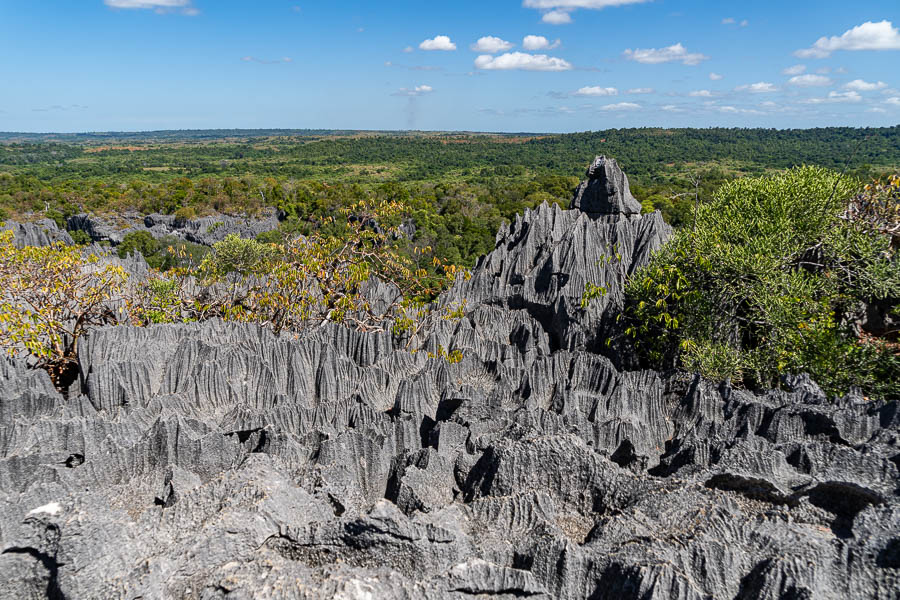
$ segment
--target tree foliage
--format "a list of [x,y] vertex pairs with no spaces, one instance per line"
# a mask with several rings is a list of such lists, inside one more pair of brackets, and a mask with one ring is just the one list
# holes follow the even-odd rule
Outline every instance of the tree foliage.
[[116,316],[111,310],[109,302],[121,297],[127,277],[121,267],[104,263],[94,255],[83,255],[79,247],[59,246],[15,248],[12,232],[3,232],[0,236],[0,347],[10,355],[28,356],[35,367],[46,369],[57,384],[61,385],[76,359],[78,342],[91,327],[115,322]]
[[[402,234],[398,227],[384,227],[378,223],[387,223],[405,208],[398,202],[386,202],[373,205],[363,202],[343,209],[343,225],[337,235],[316,231],[308,236],[298,236],[282,244],[269,244],[230,235],[213,246],[212,252],[197,265],[153,276],[131,302],[130,308],[135,324],[200,320],[216,317],[236,321],[258,323],[275,331],[300,331],[327,321],[345,324],[360,330],[385,329],[390,322],[395,333],[417,329],[424,314],[422,307],[454,280],[459,270],[432,257],[429,269],[425,269],[398,244]],[[366,289],[379,283],[388,287],[387,291],[376,297]]]
[[879,395],[897,396],[900,377],[897,348],[889,338],[860,340],[858,321],[866,303],[900,302],[900,267],[890,235],[881,221],[857,217],[862,213],[853,207],[887,201],[855,195],[861,184],[824,168],[802,167],[772,177],[746,178],[725,184],[709,203],[698,206],[695,226],[682,229],[627,285],[626,333],[632,337],[647,364],[659,367],[678,364],[713,378],[764,386],[776,385],[783,372],[808,372],[831,393],[843,393],[853,384]]

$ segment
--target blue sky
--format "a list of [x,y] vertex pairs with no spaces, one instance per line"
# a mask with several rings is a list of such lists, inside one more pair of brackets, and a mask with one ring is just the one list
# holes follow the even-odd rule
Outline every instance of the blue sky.
[[703,0],[508,0],[427,2],[412,0],[386,2],[246,0],[0,0],[0,22],[4,50],[0,65],[0,131],[87,131],[256,127],[564,132],[642,126],[816,127],[833,125],[880,126],[900,124],[900,4],[899,0],[726,2]]

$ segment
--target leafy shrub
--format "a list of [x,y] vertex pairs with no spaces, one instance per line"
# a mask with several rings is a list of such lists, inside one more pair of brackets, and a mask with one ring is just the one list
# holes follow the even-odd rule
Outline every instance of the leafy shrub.
[[142,231],[128,233],[124,236],[122,242],[117,249],[118,256],[123,259],[132,254],[138,252],[148,259],[157,253],[160,249],[160,243],[148,232]]
[[87,330],[94,326],[115,322],[116,318],[109,306],[110,301],[121,297],[127,277],[121,267],[101,264],[95,255],[83,256],[80,248],[57,244],[52,246],[15,248],[12,232],[2,232],[0,236],[0,347],[10,355],[28,357],[33,367],[47,369],[56,385],[62,389],[66,388],[77,360],[77,344]]
[[82,230],[70,230],[69,233],[75,244],[80,246],[89,245],[92,243],[92,239],[88,233]]
[[184,241],[179,238],[171,236],[155,239],[149,232],[142,231],[126,234],[117,249],[118,256],[123,259],[135,252],[141,252],[149,266],[160,271],[167,271],[173,268],[199,264],[210,251],[208,247]]
[[197,214],[195,207],[186,206],[182,206],[174,212],[174,216],[179,220],[184,221],[188,221],[196,218]]
[[[431,269],[426,269],[397,247],[398,233],[396,229],[370,227],[371,217],[382,223],[394,221],[403,208],[400,203],[388,202],[373,204],[362,202],[342,210],[347,222],[330,233],[328,227],[281,245],[269,244],[232,235],[217,243],[196,268],[179,268],[160,279],[152,280],[131,300],[130,311],[136,324],[215,318],[258,323],[276,331],[299,331],[326,321],[341,323],[360,330],[381,330],[391,321],[396,335],[413,337],[428,316],[422,305],[448,286],[456,277],[458,269],[431,258]],[[364,292],[365,285],[373,278],[395,286],[400,295],[384,306],[372,307]],[[189,282],[196,279],[207,289],[202,292]]]
[[864,303],[896,300],[900,286],[900,267],[889,235],[847,211],[860,183],[824,169],[803,166],[773,177],[739,179],[722,186],[709,204],[698,206],[695,226],[683,229],[627,283],[626,328],[647,366],[662,367],[680,365],[713,378],[760,386],[777,385],[781,372],[809,372],[829,393],[844,393],[854,384],[878,395],[897,397],[900,363],[887,340],[861,341],[856,323]]
[[221,241],[213,244],[212,251],[203,264],[207,276],[221,277],[231,273],[236,273],[241,275],[264,274],[275,257],[275,247],[252,239],[245,239],[236,234],[229,234]]

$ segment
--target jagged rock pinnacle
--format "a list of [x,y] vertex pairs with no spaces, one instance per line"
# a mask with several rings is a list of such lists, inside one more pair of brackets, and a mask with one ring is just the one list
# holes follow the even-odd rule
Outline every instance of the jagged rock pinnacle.
[[629,188],[628,178],[618,165],[615,159],[604,156],[597,156],[587,170],[587,178],[577,188],[570,207],[592,215],[614,215],[619,214],[632,215],[641,214],[641,205],[632,195]]

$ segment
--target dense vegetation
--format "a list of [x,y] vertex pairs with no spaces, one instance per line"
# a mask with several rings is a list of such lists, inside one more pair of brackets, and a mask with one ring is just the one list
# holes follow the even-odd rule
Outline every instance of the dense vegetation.
[[707,198],[722,184],[742,175],[757,175],[805,163],[849,171],[865,180],[900,166],[900,127],[866,130],[839,128],[794,131],[725,129],[633,129],[550,136],[435,134],[402,135],[364,132],[286,131],[157,132],[148,134],[95,134],[39,136],[6,133],[7,143],[0,145],[0,218],[23,218],[26,213],[43,214],[63,224],[66,217],[81,212],[120,212],[128,210],[199,215],[215,211],[237,214],[252,214],[272,205],[292,216],[284,226],[286,233],[310,231],[341,206],[364,199],[371,201],[410,200],[421,245],[432,247],[440,258],[466,266],[492,247],[493,235],[502,221],[544,201],[567,204],[585,165],[599,152],[615,157],[632,179],[632,190],[648,212],[658,208],[669,222],[679,226],[689,221],[696,195]]
[[682,366],[717,380],[725,379],[760,387],[777,386],[780,374],[807,372],[829,392],[840,395],[855,385],[871,394],[900,398],[900,359],[897,329],[884,326],[885,318],[861,330],[860,325],[873,310],[900,318],[900,261],[895,253],[900,236],[900,178],[895,177],[887,184],[870,186],[860,195],[861,183],[829,170],[805,166],[771,177],[741,179],[724,185],[709,203],[698,206],[695,225],[683,229],[629,282],[628,333],[651,367]]
[[[433,315],[428,304],[458,276],[459,268],[436,259],[427,261],[422,252],[408,254],[397,229],[371,226],[375,219],[385,224],[406,207],[395,203],[346,206],[336,220],[342,225],[277,244],[230,235],[210,248],[202,258],[189,254],[185,246],[169,249],[179,264],[164,273],[154,269],[147,278],[132,280],[123,268],[77,246],[15,247],[12,230],[0,232],[0,348],[10,355],[26,357],[34,367],[47,370],[61,391],[65,391],[76,376],[77,344],[89,329],[103,324],[130,323],[137,326],[218,319],[256,323],[275,332],[298,332],[325,322],[341,323],[363,331],[389,330],[410,344]],[[151,236],[138,234],[129,248],[152,255],[159,248]],[[393,287],[398,293],[382,293],[369,287],[373,279]],[[347,219],[351,215],[368,214],[369,219]],[[436,315],[451,319],[453,310]]]
[[[900,286],[895,232],[885,230],[885,223],[897,224],[897,182],[858,194],[862,184],[900,168],[900,127],[867,130],[835,128],[813,130],[659,129],[614,130],[568,135],[409,134],[323,131],[210,131],[60,135],[0,134],[0,219],[49,217],[65,227],[67,217],[80,213],[164,213],[187,219],[213,213],[252,215],[275,208],[282,214],[280,229],[250,241],[230,238],[211,249],[141,233],[130,233],[116,250],[123,257],[138,250],[159,273],[126,295],[123,281],[102,282],[138,324],[221,317],[259,322],[276,329],[296,329],[308,321],[349,319],[361,327],[376,326],[361,287],[371,273],[398,284],[405,294],[393,309],[406,311],[441,290],[464,267],[492,249],[497,228],[516,214],[545,202],[567,205],[584,167],[596,153],[617,157],[646,213],[656,209],[679,230],[674,240],[629,285],[627,328],[647,367],[679,366],[753,386],[770,386],[785,371],[808,371],[833,394],[857,384],[878,395],[897,395],[898,366],[896,330],[872,335],[859,330],[861,306],[895,315]],[[81,328],[113,318],[99,307],[109,301],[91,279],[79,279],[82,259],[70,250],[15,251],[7,238],[3,243],[4,328],[7,347],[25,347],[52,373],[71,361]],[[56,312],[19,314],[16,299],[34,283],[34,301]],[[232,290],[213,301],[196,297],[196,281]],[[413,330],[420,324],[415,310],[397,322]],[[67,273],[45,266],[52,262],[67,265]],[[87,243],[86,233],[75,231],[76,242]]]

